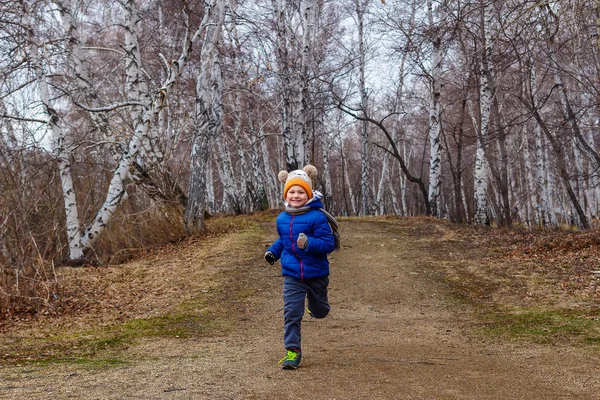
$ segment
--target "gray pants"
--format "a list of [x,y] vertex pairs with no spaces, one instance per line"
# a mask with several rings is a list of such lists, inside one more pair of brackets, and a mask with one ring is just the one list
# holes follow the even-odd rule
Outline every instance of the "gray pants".
[[327,297],[329,280],[328,277],[309,279],[303,281],[289,276],[284,276],[283,296],[284,300],[284,343],[285,349],[290,350],[301,351],[301,323],[305,309],[305,299],[308,298],[308,308],[314,318],[323,318],[328,315],[330,308]]

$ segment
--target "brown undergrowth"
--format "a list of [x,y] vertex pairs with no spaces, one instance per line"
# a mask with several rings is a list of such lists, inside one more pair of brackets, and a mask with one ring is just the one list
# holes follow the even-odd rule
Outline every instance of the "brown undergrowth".
[[573,301],[587,300],[595,306],[600,302],[600,228],[586,231],[574,231],[552,230],[529,232],[524,232],[517,230],[492,232],[489,243],[504,243],[504,248],[499,258],[508,265],[520,266],[526,269],[532,274],[537,274],[560,288],[565,298],[569,297]]
[[[0,347],[0,360],[11,362],[20,361],[38,361],[47,359],[92,357],[99,351],[104,352],[126,347],[142,337],[192,337],[196,335],[210,335],[229,330],[229,316],[243,310],[243,299],[252,294],[244,289],[245,278],[243,269],[255,264],[260,255],[261,243],[256,243],[253,237],[258,227],[257,221],[265,216],[215,218],[208,223],[208,231],[205,235],[188,238],[159,248],[146,250],[135,259],[124,264],[111,264],[81,268],[61,267],[56,270],[56,290],[51,299],[41,311],[16,314],[4,319],[0,328],[4,338]],[[258,246],[254,252],[251,246]]]
[[478,321],[474,325],[485,334],[504,338],[556,344],[567,343],[572,345],[597,347],[600,343],[600,248],[597,229],[586,231],[541,230],[537,231],[526,231],[519,229],[498,229],[454,226],[449,228],[456,233],[457,240],[468,245],[463,247],[462,260],[447,264],[445,278],[459,297],[475,305],[478,312]]

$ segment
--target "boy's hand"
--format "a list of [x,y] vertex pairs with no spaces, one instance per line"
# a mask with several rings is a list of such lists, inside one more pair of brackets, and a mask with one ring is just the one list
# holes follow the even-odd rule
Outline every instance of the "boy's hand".
[[307,247],[308,243],[308,238],[304,233],[300,233],[298,238],[297,240],[297,244],[300,249],[304,249]]
[[264,259],[269,263],[272,265],[275,263],[276,259],[273,253],[269,251],[267,251],[264,256]]

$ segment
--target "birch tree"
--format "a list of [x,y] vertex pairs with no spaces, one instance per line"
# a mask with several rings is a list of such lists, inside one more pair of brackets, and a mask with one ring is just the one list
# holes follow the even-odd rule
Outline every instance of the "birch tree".
[[427,0],[427,9],[432,50],[431,55],[431,74],[429,75],[430,95],[429,118],[429,133],[430,153],[428,201],[430,204],[432,216],[438,216],[440,204],[441,166],[441,148],[440,144],[441,124],[441,109],[440,98],[441,94],[442,54],[442,30],[440,24],[440,5],[434,8],[433,1]]
[[53,154],[57,162],[58,169],[60,174],[66,220],[66,229],[69,248],[69,255],[71,259],[79,259],[83,257],[83,249],[81,245],[81,234],[77,203],[71,168],[71,150],[67,141],[62,119],[51,97],[48,79],[53,72],[45,70],[42,52],[43,44],[37,41],[34,29],[35,23],[33,19],[34,13],[27,2],[21,3],[23,15],[27,18],[26,22],[28,41],[31,47],[31,57],[30,61],[37,80],[40,99],[43,105],[48,118],[47,124],[52,134],[52,142]]
[[305,154],[302,142],[303,138],[298,136],[298,131],[294,117],[300,115],[294,107],[301,103],[302,99],[301,89],[296,77],[299,72],[296,69],[299,63],[292,50],[297,48],[298,44],[294,41],[292,20],[295,13],[295,7],[285,0],[272,0],[275,15],[276,33],[276,56],[278,68],[278,74],[280,81],[281,111],[281,128],[285,152],[286,168],[291,171],[303,167]]
[[[209,174],[212,170],[209,166],[211,162],[211,151],[219,134],[223,120],[223,112],[222,95],[223,87],[222,78],[218,55],[217,45],[220,39],[225,13],[225,0],[218,0],[210,4],[205,4],[205,16],[206,24],[212,25],[205,30],[201,53],[201,64],[198,72],[196,88],[195,129],[193,140],[191,156],[190,177],[188,189],[188,201],[185,212],[185,221],[186,231],[191,234],[200,232],[205,229],[204,220],[205,214],[209,208],[209,199],[207,195],[210,191],[207,181],[212,179]],[[227,193],[231,195],[231,185],[227,179]],[[227,164],[227,174],[231,173],[229,164]]]
[[481,122],[479,127],[475,126],[475,131],[478,132],[477,139],[477,146],[475,162],[475,187],[474,191],[475,213],[474,222],[479,225],[484,225],[489,223],[488,212],[488,165],[485,153],[485,147],[487,144],[487,139],[491,116],[492,96],[490,65],[488,57],[492,50],[492,24],[493,14],[491,8],[493,3],[487,2],[482,6],[482,19],[483,43],[481,51],[480,94],[480,114]]
[[365,15],[369,2],[364,0],[355,0],[355,10],[357,19],[358,39],[358,56],[359,82],[360,104],[359,108],[363,118],[359,122],[361,149],[361,177],[360,182],[361,192],[360,215],[366,215],[370,214],[370,197],[369,148],[369,142],[367,126],[368,123],[364,117],[368,106],[368,101],[367,90],[365,80],[366,57],[365,36],[365,31],[364,27],[365,19]]
[[[541,129],[538,123],[533,128],[534,133],[535,153],[536,164],[534,169],[536,186],[539,200],[537,209],[539,213],[539,221],[542,226],[547,227],[557,226],[557,222],[553,210],[553,204],[548,176],[549,172],[549,167],[547,158],[544,151],[546,147],[544,143]],[[529,75],[529,91],[533,104],[539,104],[537,76],[534,59],[531,53],[531,49],[528,49],[528,56],[527,63]]]

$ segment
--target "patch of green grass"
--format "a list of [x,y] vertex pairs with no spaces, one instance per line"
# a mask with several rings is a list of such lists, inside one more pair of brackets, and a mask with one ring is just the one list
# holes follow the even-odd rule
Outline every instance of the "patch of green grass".
[[84,364],[93,367],[107,367],[120,365],[126,362],[116,357],[106,357],[117,352],[125,350],[136,343],[140,338],[188,338],[223,332],[229,329],[231,324],[226,318],[200,313],[183,313],[128,320],[121,324],[116,324],[106,327],[101,327],[81,332],[59,335],[42,339],[30,339],[20,344],[18,349],[12,355],[7,355],[3,358],[5,362],[14,363],[68,363]]
[[137,319],[131,320],[116,328],[120,332],[120,336],[133,339],[143,337],[165,337],[184,338],[202,335],[214,331],[221,330],[226,325],[224,321],[214,320],[194,314],[176,314]]
[[532,309],[514,309],[483,313],[484,322],[481,331],[486,334],[514,340],[522,340],[540,343],[566,343],[584,345],[600,345],[600,321],[596,313],[576,310],[554,310]]

